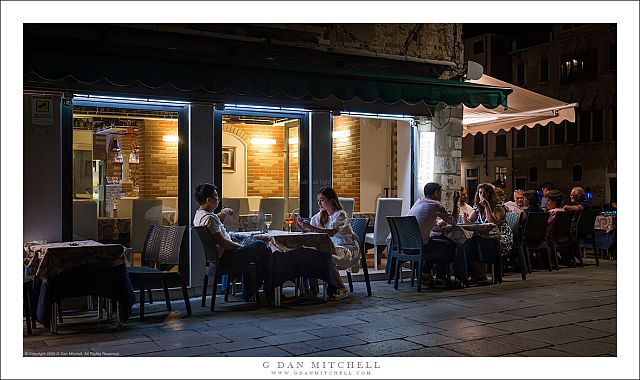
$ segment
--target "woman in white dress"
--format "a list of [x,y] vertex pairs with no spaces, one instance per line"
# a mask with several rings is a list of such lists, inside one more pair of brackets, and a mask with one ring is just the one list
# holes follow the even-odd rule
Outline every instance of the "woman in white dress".
[[303,231],[309,231],[326,233],[330,236],[336,250],[332,253],[334,266],[336,273],[338,288],[336,292],[332,295],[332,299],[343,299],[349,294],[338,272],[338,268],[345,268],[352,273],[359,271],[360,255],[360,251],[358,240],[351,227],[348,215],[343,208],[334,189],[330,187],[324,187],[317,193],[317,200],[319,208],[319,212],[312,217],[309,224],[300,219],[297,222],[299,228]]

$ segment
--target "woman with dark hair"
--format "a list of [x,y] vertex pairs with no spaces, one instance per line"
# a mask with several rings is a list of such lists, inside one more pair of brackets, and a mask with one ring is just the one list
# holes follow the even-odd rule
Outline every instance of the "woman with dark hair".
[[474,208],[469,221],[476,221],[479,223],[493,223],[499,227],[501,236],[500,245],[502,255],[506,255],[511,251],[513,240],[513,233],[505,220],[506,212],[505,208],[499,200],[494,186],[488,183],[483,183],[478,186],[474,201]]
[[543,212],[540,206],[540,200],[538,195],[535,190],[528,190],[524,192],[524,206],[525,206],[524,210],[526,213],[535,212]]
[[343,208],[334,189],[330,187],[324,187],[317,193],[317,200],[319,208],[319,212],[312,217],[310,223],[305,222],[300,219],[297,222],[299,228],[303,231],[310,231],[323,233],[327,233],[330,237],[335,247],[335,251],[332,255],[337,279],[338,289],[331,297],[337,300],[345,298],[348,294],[344,284],[339,274],[337,267],[345,268],[352,273],[359,271],[360,253],[358,241],[351,227],[348,215]]

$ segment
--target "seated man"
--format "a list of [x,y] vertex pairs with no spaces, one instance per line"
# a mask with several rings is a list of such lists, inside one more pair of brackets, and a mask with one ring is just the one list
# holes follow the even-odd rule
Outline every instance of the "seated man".
[[523,211],[524,203],[524,191],[522,190],[516,189],[513,193],[513,201],[506,202],[504,205],[507,210],[507,211],[514,212],[521,212]]
[[438,224],[438,219],[441,219],[441,223],[453,225],[457,224],[459,210],[458,203],[460,196],[459,192],[454,192],[453,199],[453,215],[449,214],[440,202],[442,198],[442,185],[432,182],[424,185],[424,197],[416,202],[407,214],[409,216],[415,216],[419,225],[425,251],[429,253],[430,247],[428,243],[431,238],[442,242],[446,242],[451,250],[451,255],[454,256],[456,247],[454,243],[446,237],[437,235],[436,233],[432,232],[432,228]]
[[586,201],[585,196],[585,190],[581,187],[572,187],[569,198],[571,199],[567,204],[563,206],[564,211],[574,213],[572,221],[572,231],[575,231],[577,227],[577,222],[580,214],[585,211],[589,211],[591,208],[590,204]]
[[[196,200],[200,206],[195,214],[193,222],[194,226],[207,226],[217,247],[221,265],[240,265],[255,262],[258,266],[258,284],[252,284],[250,275],[245,275],[243,290],[245,300],[249,300],[254,295],[258,296],[257,291],[264,282],[268,280],[268,261],[271,251],[263,241],[255,241],[245,246],[240,245],[232,241],[223,224],[225,216],[233,214],[233,210],[226,208],[216,215],[213,211],[218,207],[219,199],[216,188],[213,184],[205,183],[197,186],[194,195]],[[265,291],[271,300],[271,289],[265,283]]]

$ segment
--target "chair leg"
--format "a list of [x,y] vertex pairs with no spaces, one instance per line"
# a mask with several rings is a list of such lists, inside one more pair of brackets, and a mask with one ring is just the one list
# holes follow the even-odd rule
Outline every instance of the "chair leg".
[[369,276],[366,260],[365,256],[363,253],[361,257],[362,261],[362,265],[364,276],[367,292],[368,296],[372,296],[371,287]]
[[219,275],[218,274],[216,269],[212,275],[213,283],[213,287],[211,304],[210,309],[212,313],[214,310],[216,300],[218,280]]
[[141,286],[140,291],[140,298],[139,302],[140,306],[140,321],[143,321],[144,319],[144,314],[145,294],[145,290],[146,286]]
[[[206,306],[206,302],[208,283],[208,277],[205,273],[204,278],[203,284],[202,299],[201,306],[204,307]],[[214,291],[213,297],[215,297],[215,288]]]
[[[258,284],[257,279],[257,267],[254,267],[254,269],[251,273],[252,280],[253,284],[253,294],[255,298],[258,309],[260,307],[259,294]],[[245,290],[245,286],[243,283],[243,292],[247,290],[246,288]]]
[[554,243],[553,257],[554,261],[554,266],[556,271],[560,270],[559,269],[559,264],[557,252],[557,247]]
[[353,286],[351,273],[348,271],[346,271],[349,287],[350,292],[353,293]]
[[153,297],[151,288],[148,284],[146,287],[148,295],[150,305],[151,304],[153,304]]
[[595,234],[594,233],[593,240],[593,249],[596,262],[596,266],[599,266],[599,257],[598,252],[596,248],[595,238]]
[[394,287],[397,291],[398,287],[399,279],[401,271],[402,262],[398,260],[396,262],[394,285]]
[[167,311],[171,312],[172,310],[171,302],[170,298],[167,283],[163,278],[162,283],[165,298],[166,308],[167,306]]
[[230,292],[231,285],[234,281],[235,283],[235,275],[232,275],[228,274],[227,277],[227,283],[225,288],[224,299],[225,302],[228,302],[228,299]]
[[527,263],[527,269],[529,274],[533,273],[532,272],[531,256],[531,252],[529,251],[528,247],[525,246],[525,251]]
[[63,323],[63,316],[61,304],[60,302],[57,302],[58,318],[59,323]]
[[527,265],[525,257],[523,248],[520,246],[518,248],[520,265],[522,280],[526,280]]
[[[550,243],[548,246],[547,244],[547,248],[548,264],[548,269],[550,273],[552,270],[551,254],[552,250],[551,245]],[[555,254],[555,251],[553,251],[554,253],[552,254]]]
[[59,303],[57,302],[53,302],[51,306],[50,325],[50,332],[53,334],[57,334],[57,329],[58,317],[57,319],[59,308]]
[[192,312],[189,296],[185,283],[181,276],[179,276],[180,278],[181,287],[185,303],[185,307],[187,312],[187,316],[191,316]]
[[374,270],[377,271],[378,269],[378,248],[377,244],[374,244]]
[[[422,282],[422,258],[419,258],[419,260],[417,260],[416,266],[417,274],[417,289],[418,293],[420,293],[422,288],[421,286]],[[413,283],[413,279],[412,277],[412,281]]]
[[31,306],[30,293],[28,289],[28,285],[24,286],[23,287],[23,311],[25,315],[26,319],[27,336],[32,334],[32,324],[31,320],[32,318],[31,310]]
[[391,259],[389,272],[388,274],[387,283],[391,285],[391,281],[394,277],[396,272],[396,269],[397,261],[395,257],[392,257]]

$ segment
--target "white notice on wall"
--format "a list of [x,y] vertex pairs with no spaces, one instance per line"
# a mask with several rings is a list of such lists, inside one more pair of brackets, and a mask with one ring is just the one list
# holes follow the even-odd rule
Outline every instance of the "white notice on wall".
[[37,125],[53,125],[53,98],[50,96],[32,96],[32,124]]
[[558,168],[558,169],[562,168],[562,160],[548,160],[546,161],[547,165],[548,170],[549,169],[553,169]]

